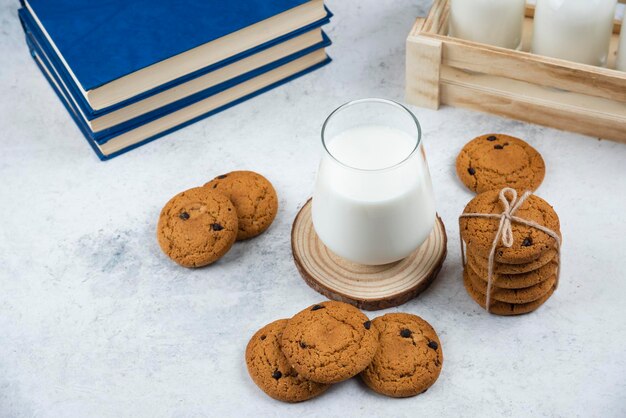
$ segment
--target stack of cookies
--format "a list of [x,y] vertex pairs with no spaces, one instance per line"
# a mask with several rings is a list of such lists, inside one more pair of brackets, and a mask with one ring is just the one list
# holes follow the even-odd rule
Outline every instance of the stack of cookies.
[[[493,260],[489,307],[486,307],[489,277],[489,256],[500,227],[501,218],[469,217],[461,216],[460,221],[460,233],[466,249],[466,257],[463,274],[465,287],[472,298],[480,305],[496,315],[516,315],[532,312],[544,303],[553,293],[557,285],[559,264],[559,246],[556,239],[538,228],[513,221],[511,225],[513,242],[511,247],[504,246],[501,236],[497,241]],[[516,189],[505,193],[506,200],[521,198],[524,192],[536,190],[545,178],[545,163],[540,154],[532,147],[521,139],[501,134],[488,134],[475,138],[464,146],[457,158],[456,169],[458,177],[470,190],[480,193],[465,207],[464,213],[500,215],[507,209],[500,192],[505,188]],[[531,194],[512,215],[543,226],[561,237],[559,219],[553,208],[544,200]]]
[[246,351],[246,361],[249,374],[258,387],[274,399],[287,402],[300,402],[316,397],[328,389],[331,385],[359,375],[368,387],[379,393],[393,397],[409,397],[425,392],[438,378],[443,360],[441,345],[436,332],[426,321],[414,315],[401,313],[388,314],[371,321],[357,308],[341,302],[328,301],[310,306],[289,319],[282,319],[268,324],[255,333],[249,342]]
[[163,252],[175,262],[185,267],[202,267],[213,263],[227,253],[235,242],[258,236],[270,226],[276,216],[278,208],[278,199],[272,184],[260,174],[250,171],[234,171],[216,177],[202,187],[197,187],[181,192],[169,200],[161,212],[157,228],[157,238]]
[[[489,312],[501,315],[516,315],[532,312],[544,303],[552,294],[556,288],[559,264],[558,243],[553,237],[541,229],[518,222],[511,222],[512,246],[508,247],[503,244],[502,239],[497,239],[493,264]],[[489,277],[489,258],[500,224],[500,218],[468,217],[460,218],[460,233],[466,247],[466,263],[464,267],[463,278],[466,289],[470,295],[478,304],[487,309],[486,303]],[[544,226],[561,237],[559,219],[553,208],[544,200],[534,195],[530,195],[513,215],[517,217]],[[478,194],[465,208],[464,214],[488,214],[501,215],[505,209],[499,189]]]

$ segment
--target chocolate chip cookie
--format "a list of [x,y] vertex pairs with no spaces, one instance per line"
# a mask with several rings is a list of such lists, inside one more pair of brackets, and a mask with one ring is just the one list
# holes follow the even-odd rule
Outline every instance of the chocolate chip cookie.
[[[519,304],[514,304],[496,301],[492,299],[489,312],[497,315],[508,316],[527,314],[534,311],[544,304],[554,292],[555,288],[553,287],[550,291],[540,298],[529,303]],[[465,271],[464,272],[464,284],[467,291],[471,298],[484,309],[486,308],[486,297],[473,287]]]
[[[553,288],[556,282],[556,272],[539,283],[528,287],[515,289],[509,289],[493,286],[491,292],[491,298],[495,301],[517,304],[522,304],[531,302],[541,298]],[[470,268],[466,266],[466,274],[474,289],[484,295],[488,294],[487,293],[488,282],[483,280]]]
[[309,307],[295,315],[288,323],[283,333],[281,347],[287,359],[296,371],[305,378],[319,383],[336,383],[357,375],[369,365],[378,347],[378,331],[361,311],[349,304],[333,301],[327,301]]
[[[522,274],[531,272],[541,268],[546,265],[552,262],[559,262],[558,253],[555,247],[543,252],[536,260],[528,263],[518,264],[511,264],[496,262],[494,265],[494,272],[499,274],[514,275]],[[468,264],[471,264],[475,271],[481,275],[487,276],[488,258],[475,254],[469,246],[466,251]]]
[[456,162],[456,169],[459,179],[471,190],[479,193],[495,189],[499,190],[505,187],[510,187],[522,192],[528,190],[536,190],[543,181],[545,174],[545,164],[541,155],[531,146],[519,138],[501,134],[488,134],[476,138],[465,145],[458,156]]
[[379,393],[392,397],[410,397],[424,392],[436,381],[442,369],[443,357],[441,344],[436,333],[429,323],[417,316],[405,313],[390,313],[372,320],[372,326],[379,331],[379,348],[371,363],[360,375],[362,379],[370,388]]
[[[493,278],[493,284],[498,287],[508,289],[515,289],[526,288],[535,285],[544,281],[556,274],[558,266],[558,257],[555,257],[544,265],[534,270],[526,272],[511,274],[499,273],[495,272]],[[477,263],[475,255],[467,254],[467,268],[474,272],[479,279],[486,282],[488,275],[487,260],[478,262]],[[516,266],[514,265],[504,265],[496,263],[495,270],[497,271],[499,266]]]
[[218,260],[230,249],[236,239],[238,227],[237,213],[233,205],[227,197],[208,188],[198,187],[179,193],[170,200],[161,211],[157,227],[157,238],[160,246],[164,253],[174,261],[185,267],[199,267],[208,265]]
[[206,187],[220,192],[229,198],[237,210],[239,224],[238,228],[237,240],[245,240],[259,235],[269,227],[275,218],[278,210],[278,200],[276,192],[273,186],[266,178],[259,174],[251,171],[235,171],[218,176],[204,185]]
[[283,331],[289,320],[281,319],[266,325],[254,334],[247,346],[245,355],[248,373],[257,386],[272,398],[286,402],[298,402],[310,399],[323,393],[330,385],[313,382],[299,375],[297,371],[293,369],[280,349],[280,344]]
[[[524,264],[537,260],[546,251],[556,248],[556,240],[539,229],[512,221],[513,245],[509,248],[505,247],[500,240],[496,245],[495,261],[507,264]],[[499,219],[489,218],[463,217],[460,220],[460,229],[462,238],[472,252],[485,258],[489,256],[499,225]],[[535,195],[530,195],[524,202],[514,215],[520,218],[535,222],[560,234],[560,226],[559,219],[553,208],[546,201]],[[464,209],[464,213],[501,214],[505,208],[499,198],[500,190],[492,190],[480,194],[470,201]]]

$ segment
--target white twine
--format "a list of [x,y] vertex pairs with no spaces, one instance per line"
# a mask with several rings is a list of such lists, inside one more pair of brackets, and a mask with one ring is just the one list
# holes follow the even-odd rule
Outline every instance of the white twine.
[[[528,226],[542,231],[554,239],[557,245],[557,254],[560,255],[561,238],[556,232],[538,223],[515,216],[516,211],[520,208],[525,201],[533,192],[527,191],[518,199],[517,190],[508,187],[502,189],[499,194],[499,198],[503,205],[504,211],[500,214],[468,213],[463,213],[459,219],[459,226],[461,218],[480,218],[499,219],[499,225],[489,254],[488,263],[488,270],[486,300],[486,308],[489,313],[490,311],[495,259],[495,252],[500,240],[505,247],[510,248],[513,244],[514,240],[512,226],[513,222]],[[466,265],[466,260],[464,243],[461,235],[461,252],[463,265]],[[560,273],[560,264],[558,262],[556,275],[555,290],[558,286]],[[461,234],[461,228],[459,228],[459,234]],[[509,199],[508,194],[512,197]]]

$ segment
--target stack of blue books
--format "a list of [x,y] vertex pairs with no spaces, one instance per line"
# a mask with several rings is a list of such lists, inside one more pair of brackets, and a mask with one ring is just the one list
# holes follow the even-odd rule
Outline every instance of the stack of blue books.
[[104,161],[261,93],[324,65],[331,61],[324,50],[331,42],[320,28],[332,17],[322,0],[248,0],[236,1],[212,0],[23,0],[19,14],[33,58],[98,156]]

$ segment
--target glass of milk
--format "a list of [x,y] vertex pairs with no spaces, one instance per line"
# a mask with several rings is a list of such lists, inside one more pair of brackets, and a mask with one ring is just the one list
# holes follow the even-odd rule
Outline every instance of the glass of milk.
[[617,0],[537,0],[534,19],[534,32],[532,44],[532,53],[597,66],[606,66]]
[[450,6],[449,29],[449,36],[511,49],[517,49],[521,47],[525,5],[525,0],[451,0]]
[[336,109],[327,119],[322,128],[322,140],[324,152],[319,168],[312,203],[312,217],[314,228],[322,242],[335,254],[354,263],[369,265],[380,265],[399,261],[412,253],[426,240],[434,227],[435,217],[435,205],[430,174],[421,141],[421,129],[417,118],[405,107],[392,101],[381,99],[365,99],[350,102]]
[[623,22],[621,28],[619,46],[616,65],[616,69],[622,71],[626,71],[626,10],[625,12]]

